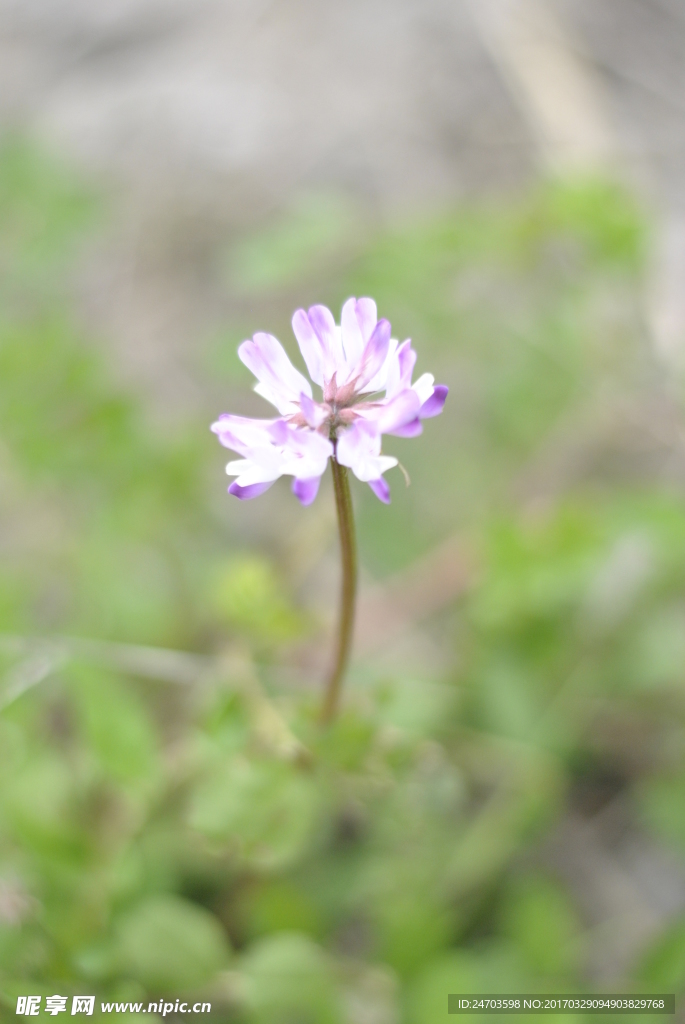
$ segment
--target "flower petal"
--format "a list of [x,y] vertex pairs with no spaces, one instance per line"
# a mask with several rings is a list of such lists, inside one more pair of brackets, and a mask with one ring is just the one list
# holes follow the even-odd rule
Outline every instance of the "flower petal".
[[383,477],[377,478],[379,479],[367,481],[369,486],[377,497],[385,504],[390,504],[390,489],[388,484]]
[[418,415],[420,407],[419,397],[413,389],[407,388],[386,404],[379,404],[377,421],[380,433],[388,433],[393,432],[411,421]]
[[331,380],[334,374],[345,375],[346,365],[340,330],[336,325],[333,316],[328,308],[322,305],[311,306],[308,312],[308,317],[310,324],[319,340],[322,352],[323,379],[325,383]]
[[434,376],[429,373],[424,373],[412,386],[413,390],[415,390],[419,397],[421,405],[422,405],[432,396],[434,388]]
[[371,336],[378,320],[376,302],[371,298],[365,297],[357,300],[356,309],[357,318],[360,324],[364,344],[366,344]]
[[356,366],[360,360],[365,346],[365,342],[362,335],[361,326],[358,319],[356,310],[357,302],[355,298],[349,298],[342,307],[341,320],[342,341],[348,366]]
[[406,386],[410,386],[411,379],[417,358],[417,353],[411,348],[411,340],[407,339],[399,348],[397,353],[401,380]]
[[337,442],[336,457],[340,464],[351,468],[356,477],[365,482],[378,478],[388,469],[397,465],[397,459],[380,454],[381,438],[376,424],[358,418],[340,437]]
[[419,410],[419,416],[422,418],[430,418],[438,415],[442,412],[449,390],[448,386],[444,385],[436,385],[431,396],[424,402]]
[[389,375],[395,361],[395,354],[397,349],[398,343],[396,339],[391,338],[389,343],[388,350],[386,357],[380,368],[373,378],[365,385],[365,391],[369,393],[378,392],[385,390],[387,398],[387,387]]
[[391,325],[386,319],[381,319],[377,324],[364,350],[357,375],[356,389],[358,393],[364,390],[380,370],[386,359],[390,343]]
[[385,384],[387,398],[391,398],[403,390],[411,387],[411,378],[416,360],[416,354],[411,347],[411,342],[408,338],[391,354],[389,354]]
[[277,421],[243,417],[231,414],[222,414],[210,429],[217,434],[220,442],[223,446],[244,455],[254,446],[268,444],[270,440],[269,431]]
[[365,347],[375,328],[377,321],[377,311],[375,302],[371,299],[365,298],[358,300],[351,298],[343,305],[341,319],[341,329],[343,345],[348,368],[350,373],[354,372],[362,357]]
[[310,376],[315,383],[323,388],[323,368],[324,362],[322,344],[304,309],[298,309],[292,319],[292,327]]
[[255,387],[255,391],[274,405],[283,414],[289,414],[296,411],[300,393],[312,395],[310,383],[292,364],[281,344],[274,336],[259,331],[249,340],[242,343],[238,350],[239,357],[258,379],[259,383]]
[[292,428],[290,427],[285,419],[278,419],[273,422],[267,431],[270,442],[278,446],[283,446],[288,444],[289,439]]
[[302,479],[294,478],[292,486],[292,493],[296,496],[303,506],[308,506],[314,501],[317,495],[321,478],[320,476],[316,476],[308,479]]
[[394,429],[387,431],[390,435],[405,438],[410,438],[418,436],[423,432],[423,426],[420,418],[418,416],[405,424]]
[[[209,429],[218,435],[220,440],[224,437],[229,437],[235,440],[240,444],[247,444],[255,442],[259,439],[263,440],[267,438],[269,429],[277,420],[260,420],[250,416],[235,416],[231,413],[222,413],[217,421]],[[230,444],[225,444],[225,447],[230,447]],[[238,448],[233,450],[238,452]]]
[[283,457],[282,473],[302,479],[309,479],[317,476],[321,476],[326,469],[328,460],[333,455],[333,446],[330,440],[317,432],[306,428],[296,428],[288,427],[287,443],[281,449]]
[[238,477],[238,482],[244,486],[254,483],[258,483],[276,480],[284,471],[284,457],[281,449],[275,446],[265,446],[252,448],[247,458],[230,462],[226,466],[227,475]]
[[272,481],[244,486],[239,485],[236,480],[228,487],[228,493],[242,500],[249,500],[258,497],[271,487],[274,481]]
[[327,408],[313,401],[312,399],[303,393],[300,396],[300,408],[308,426],[315,430],[324,422],[329,413]]

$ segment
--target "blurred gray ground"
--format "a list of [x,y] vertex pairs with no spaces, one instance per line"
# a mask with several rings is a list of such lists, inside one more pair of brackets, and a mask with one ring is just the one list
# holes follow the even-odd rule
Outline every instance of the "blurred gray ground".
[[[677,229],[666,246],[666,259],[676,263],[674,289],[685,257],[685,187],[685,7],[680,0],[361,0],[323,4],[307,0],[103,0],[0,0],[0,125],[25,130],[93,173],[118,199],[116,223],[107,251],[94,254],[81,285],[83,313],[119,354],[122,370],[156,396],[161,407],[190,411],[207,398],[207,382],[197,370],[194,343],[236,313],[229,288],[212,273],[217,250],[235,235],[263,222],[303,194],[324,189],[349,198],[363,223],[430,208],[461,198],[516,188],[535,174],[540,157],[540,121],[570,119],[572,131],[594,120],[595,99],[618,143],[613,162],[641,186]],[[563,35],[560,48],[545,52],[546,13]],[[678,331],[685,312],[667,296],[666,323]],[[513,14],[524,23],[523,37],[497,31]],[[604,130],[600,116],[590,146]],[[568,95],[580,89],[580,104]]]
[[84,0],[2,0],[0,13],[3,38],[2,117],[28,124],[58,141],[90,164],[138,180],[182,178],[200,173],[243,185],[262,204],[305,184],[343,186],[383,205],[435,203],[471,188],[518,181],[530,166],[528,137],[478,40],[467,6],[453,0],[377,0],[324,4],[309,0],[288,4],[266,0],[113,0],[95,5]]
[[[58,143],[91,166],[134,181],[172,186],[198,174],[241,183],[258,201],[280,200],[296,187],[326,184],[350,189],[386,208],[406,204],[433,205],[472,190],[481,191],[521,182],[534,163],[531,134],[489,54],[473,17],[473,7],[493,7],[489,0],[370,0],[325,4],[307,0],[287,4],[273,0],[104,0],[0,0],[0,113],[4,123],[25,126]],[[649,159],[663,191],[679,202],[685,163],[685,7],[680,0],[542,0],[538,5],[562,16],[585,60],[599,69],[626,152],[636,160]],[[517,0],[495,0],[500,9],[522,6]]]
[[654,198],[666,207],[682,214],[685,210],[685,4],[680,0],[561,0],[559,7],[573,27],[587,57],[601,74],[601,79],[611,103],[611,111],[620,135],[622,155],[627,162],[642,167],[642,174],[649,177]]

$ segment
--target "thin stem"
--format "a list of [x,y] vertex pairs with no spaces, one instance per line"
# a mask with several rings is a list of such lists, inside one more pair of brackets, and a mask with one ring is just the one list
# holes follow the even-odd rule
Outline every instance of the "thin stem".
[[357,574],[357,563],[353,513],[347,469],[339,464],[334,455],[331,461],[339,529],[342,569],[342,580],[339,622],[336,643],[334,664],[327,680],[321,716],[322,723],[329,723],[336,715],[342,683],[349,659],[352,641],[354,621]]

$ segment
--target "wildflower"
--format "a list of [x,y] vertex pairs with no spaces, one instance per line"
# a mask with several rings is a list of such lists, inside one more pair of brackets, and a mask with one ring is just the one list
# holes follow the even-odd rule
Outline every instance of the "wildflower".
[[422,420],[441,413],[449,389],[427,373],[411,383],[416,357],[409,340],[398,344],[386,319],[377,320],[376,304],[371,298],[349,299],[343,306],[340,327],[324,305],[296,311],[291,324],[311,378],[321,389],[321,398],[314,399],[311,384],[292,364],[277,338],[260,332],[239,347],[239,357],[259,380],[254,390],[278,409],[278,418],[258,420],[224,413],[212,427],[222,444],[243,457],[227,464],[227,474],[236,477],[228,492],[244,500],[263,494],[281,475],[293,475],[292,491],[305,506],[314,500],[329,459],[332,466],[342,562],[342,587],[334,662],[327,680],[321,716],[323,722],[330,722],[335,715],[352,644],[357,578],[356,548],[348,468],[386,504],[391,496],[383,474],[397,464],[397,459],[381,454],[381,438],[384,433],[408,438],[422,433]]
[[239,347],[239,357],[258,379],[254,390],[279,410],[277,419],[256,419],[224,414],[211,426],[222,444],[242,457],[228,464],[226,472],[236,478],[228,492],[244,500],[260,496],[282,475],[294,476],[292,491],[304,506],[313,502],[329,459],[351,469],[358,479],[368,484],[379,499],[388,504],[391,492],[382,474],[397,464],[397,459],[380,453],[383,433],[408,438],[422,433],[422,420],[441,413],[449,388],[435,384],[432,374],[424,373],[413,385],[411,380],[416,358],[409,339],[400,344],[392,338],[389,321],[377,318],[376,304],[371,298],[349,299],[343,306],[340,327],[326,307],[320,305],[296,312],[291,323],[312,381],[321,388],[321,398],[314,398],[310,381],[293,366],[279,341],[270,334],[258,333]]

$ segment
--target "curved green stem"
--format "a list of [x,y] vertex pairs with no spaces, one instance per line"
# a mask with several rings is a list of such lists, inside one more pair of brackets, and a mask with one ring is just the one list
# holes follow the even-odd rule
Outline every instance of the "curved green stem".
[[322,723],[329,723],[336,715],[342,683],[349,659],[353,633],[357,576],[357,563],[353,513],[347,468],[341,466],[334,456],[331,460],[338,520],[342,566],[342,580],[340,612],[336,643],[334,664],[327,680],[321,716]]

